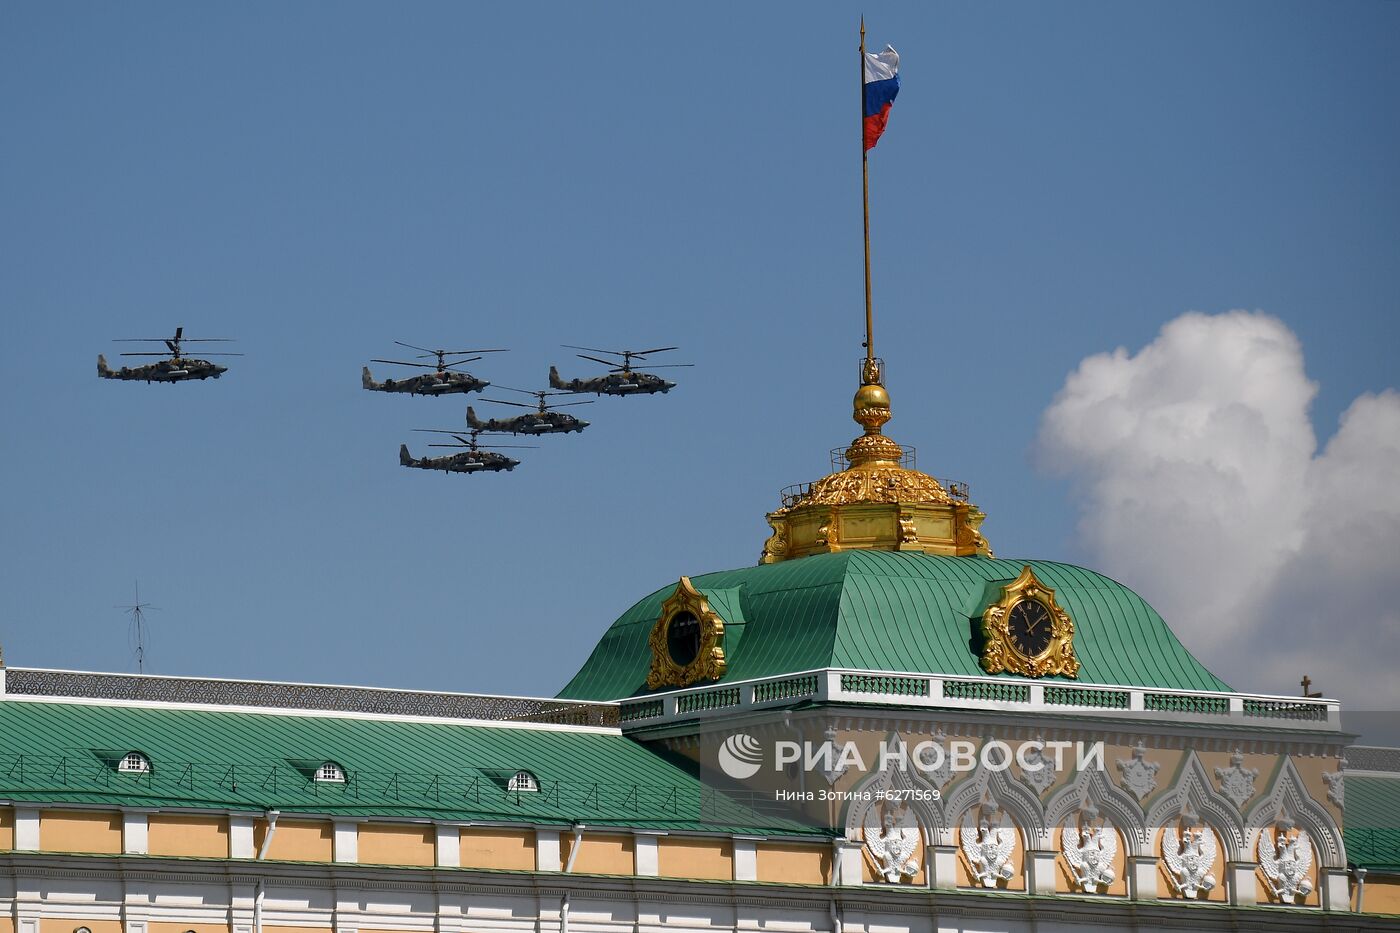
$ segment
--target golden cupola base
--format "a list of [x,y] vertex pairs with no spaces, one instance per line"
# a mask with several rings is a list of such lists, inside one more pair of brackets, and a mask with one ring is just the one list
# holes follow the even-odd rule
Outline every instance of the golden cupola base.
[[764,545],[760,563],[772,563],[814,554],[860,549],[921,552],[952,556],[993,555],[978,529],[986,515],[969,501],[965,485],[943,482],[913,468],[913,453],[881,432],[891,417],[890,398],[884,386],[881,360],[866,359],[862,368],[862,383],[855,396],[853,418],[865,431],[843,451],[832,451],[835,472],[814,483],[786,489],[782,493],[783,506],[766,517],[773,531]]

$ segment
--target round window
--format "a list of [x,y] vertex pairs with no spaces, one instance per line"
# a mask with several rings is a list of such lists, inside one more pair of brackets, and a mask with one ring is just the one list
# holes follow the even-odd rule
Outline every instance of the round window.
[[687,611],[681,611],[672,616],[667,627],[667,647],[671,660],[680,667],[688,666],[697,658],[700,648],[700,624],[696,616]]

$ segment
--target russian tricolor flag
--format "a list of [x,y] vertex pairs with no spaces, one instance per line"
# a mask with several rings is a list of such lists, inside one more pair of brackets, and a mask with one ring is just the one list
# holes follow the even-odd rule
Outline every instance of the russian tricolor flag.
[[884,51],[877,53],[865,52],[864,57],[864,88],[863,123],[864,149],[867,151],[875,146],[885,129],[892,104],[899,90],[898,64],[899,56],[893,48],[887,45]]

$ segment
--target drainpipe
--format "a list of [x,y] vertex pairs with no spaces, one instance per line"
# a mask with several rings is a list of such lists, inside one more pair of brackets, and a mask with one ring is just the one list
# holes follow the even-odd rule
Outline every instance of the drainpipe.
[[[575,823],[573,827],[573,841],[570,848],[569,856],[563,869],[563,873],[570,873],[573,868],[581,846],[581,840],[585,824]],[[567,890],[561,899],[559,933],[568,933],[568,921],[570,905],[570,894]],[[255,933],[261,933],[260,929]]]
[[[261,861],[265,858],[276,829],[277,820],[280,815],[280,811],[273,809],[266,811],[267,830],[263,841],[256,856],[256,860]],[[262,909],[265,887],[264,879],[260,876],[256,884],[254,904],[253,933],[263,933],[262,918]]]
[[1359,913],[1363,911],[1363,905],[1364,885],[1367,869],[1362,867],[1355,868],[1356,888],[1356,901],[1355,912]]
[[829,906],[833,933],[843,933],[843,924],[838,909],[837,903],[834,899]]

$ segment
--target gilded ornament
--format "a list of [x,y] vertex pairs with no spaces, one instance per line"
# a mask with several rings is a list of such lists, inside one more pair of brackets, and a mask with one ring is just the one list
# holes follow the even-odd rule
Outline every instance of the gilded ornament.
[[[1004,671],[1030,677],[1061,675],[1070,678],[1077,678],[1079,663],[1073,648],[1074,625],[1068,614],[1056,603],[1054,590],[1045,586],[1036,578],[1030,566],[1026,564],[1017,579],[1003,588],[1000,599],[985,609],[982,618],[983,647],[980,662],[983,669],[992,675]],[[1044,608],[1035,610],[1044,615],[1049,626],[1049,634],[1044,647],[1031,655],[1019,648],[1011,631],[1011,617],[1018,604],[1031,600]]]
[[[662,605],[660,614],[650,633],[649,642],[652,660],[646,683],[648,690],[669,686],[682,687],[703,681],[716,680],[724,675],[726,663],[723,647],[724,622],[688,577],[682,575],[674,592]],[[686,654],[694,653],[689,657],[676,657],[674,653],[678,649],[671,630],[673,624],[696,629],[690,644],[683,647]]]

